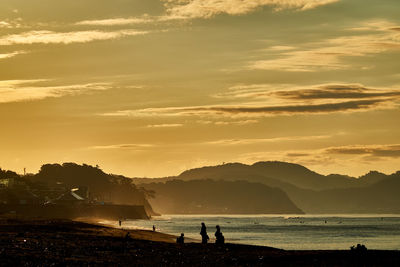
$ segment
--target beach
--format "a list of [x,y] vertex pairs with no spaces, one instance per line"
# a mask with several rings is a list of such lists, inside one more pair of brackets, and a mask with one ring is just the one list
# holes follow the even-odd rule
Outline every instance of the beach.
[[168,234],[143,230],[127,230],[105,226],[89,222],[62,220],[46,220],[28,221],[7,219],[0,221],[0,265],[5,266],[89,266],[119,265],[124,266],[140,265],[211,266],[350,266],[360,265],[365,266],[400,266],[400,251],[370,250],[364,253],[347,250],[321,250],[297,251],[283,250],[271,247],[230,244],[219,246],[212,244],[186,243],[182,245],[175,244],[176,237]]

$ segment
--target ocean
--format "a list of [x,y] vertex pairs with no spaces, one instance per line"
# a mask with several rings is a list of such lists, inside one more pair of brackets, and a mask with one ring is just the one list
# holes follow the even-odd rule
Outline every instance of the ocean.
[[[123,228],[151,230],[153,225],[161,232],[177,235],[184,233],[186,238],[201,239],[199,234],[202,221],[206,224],[208,233],[213,243],[216,224],[220,226],[227,242],[245,244],[269,246],[289,250],[328,250],[337,249],[346,250],[354,245],[363,244],[369,249],[396,250],[400,249],[400,215],[274,215],[165,215],[149,220],[127,220],[122,223]],[[112,222],[116,227],[119,222]]]

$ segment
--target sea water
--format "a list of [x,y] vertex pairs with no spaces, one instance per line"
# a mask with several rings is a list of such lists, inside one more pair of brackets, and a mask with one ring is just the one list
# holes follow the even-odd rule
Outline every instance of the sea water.
[[400,250],[400,215],[273,215],[164,215],[159,217],[154,217],[150,220],[129,220],[123,222],[123,227],[135,229],[152,229],[153,225],[161,232],[177,235],[184,233],[186,238],[201,239],[199,234],[202,222],[206,223],[208,234],[212,243],[216,224],[220,226],[227,242],[245,244],[268,246],[290,250],[315,250],[348,249],[355,244],[363,244],[369,249]]

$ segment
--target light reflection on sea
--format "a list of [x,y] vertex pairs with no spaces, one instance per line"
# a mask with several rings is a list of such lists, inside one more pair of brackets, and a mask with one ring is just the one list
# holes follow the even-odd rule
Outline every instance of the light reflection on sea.
[[[183,232],[188,238],[200,239],[200,233],[201,222],[205,222],[209,236],[214,238],[215,225],[220,225],[227,242],[269,246],[290,250],[319,250],[342,249],[346,250],[359,243],[366,245],[368,249],[379,249],[396,250],[400,249],[400,215],[274,215],[165,215],[158,217],[154,217],[150,221],[142,220],[130,220],[122,222],[124,228],[146,229],[151,230],[153,225],[161,232],[177,235]],[[116,226],[118,222],[107,222]]]

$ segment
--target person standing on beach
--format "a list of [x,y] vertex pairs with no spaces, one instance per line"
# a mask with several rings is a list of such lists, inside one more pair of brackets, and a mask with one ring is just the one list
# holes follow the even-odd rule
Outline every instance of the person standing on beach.
[[216,241],[215,243],[218,244],[224,244],[224,237],[220,229],[220,226],[218,225],[216,225],[216,229],[217,229],[215,233]]
[[176,244],[184,244],[184,233],[180,233],[182,234],[177,238],[176,242],[178,243]]
[[207,233],[206,227],[204,221],[203,223],[202,221],[201,226],[202,224],[200,234],[202,237],[202,244],[207,244],[207,243],[209,239],[209,237]]

